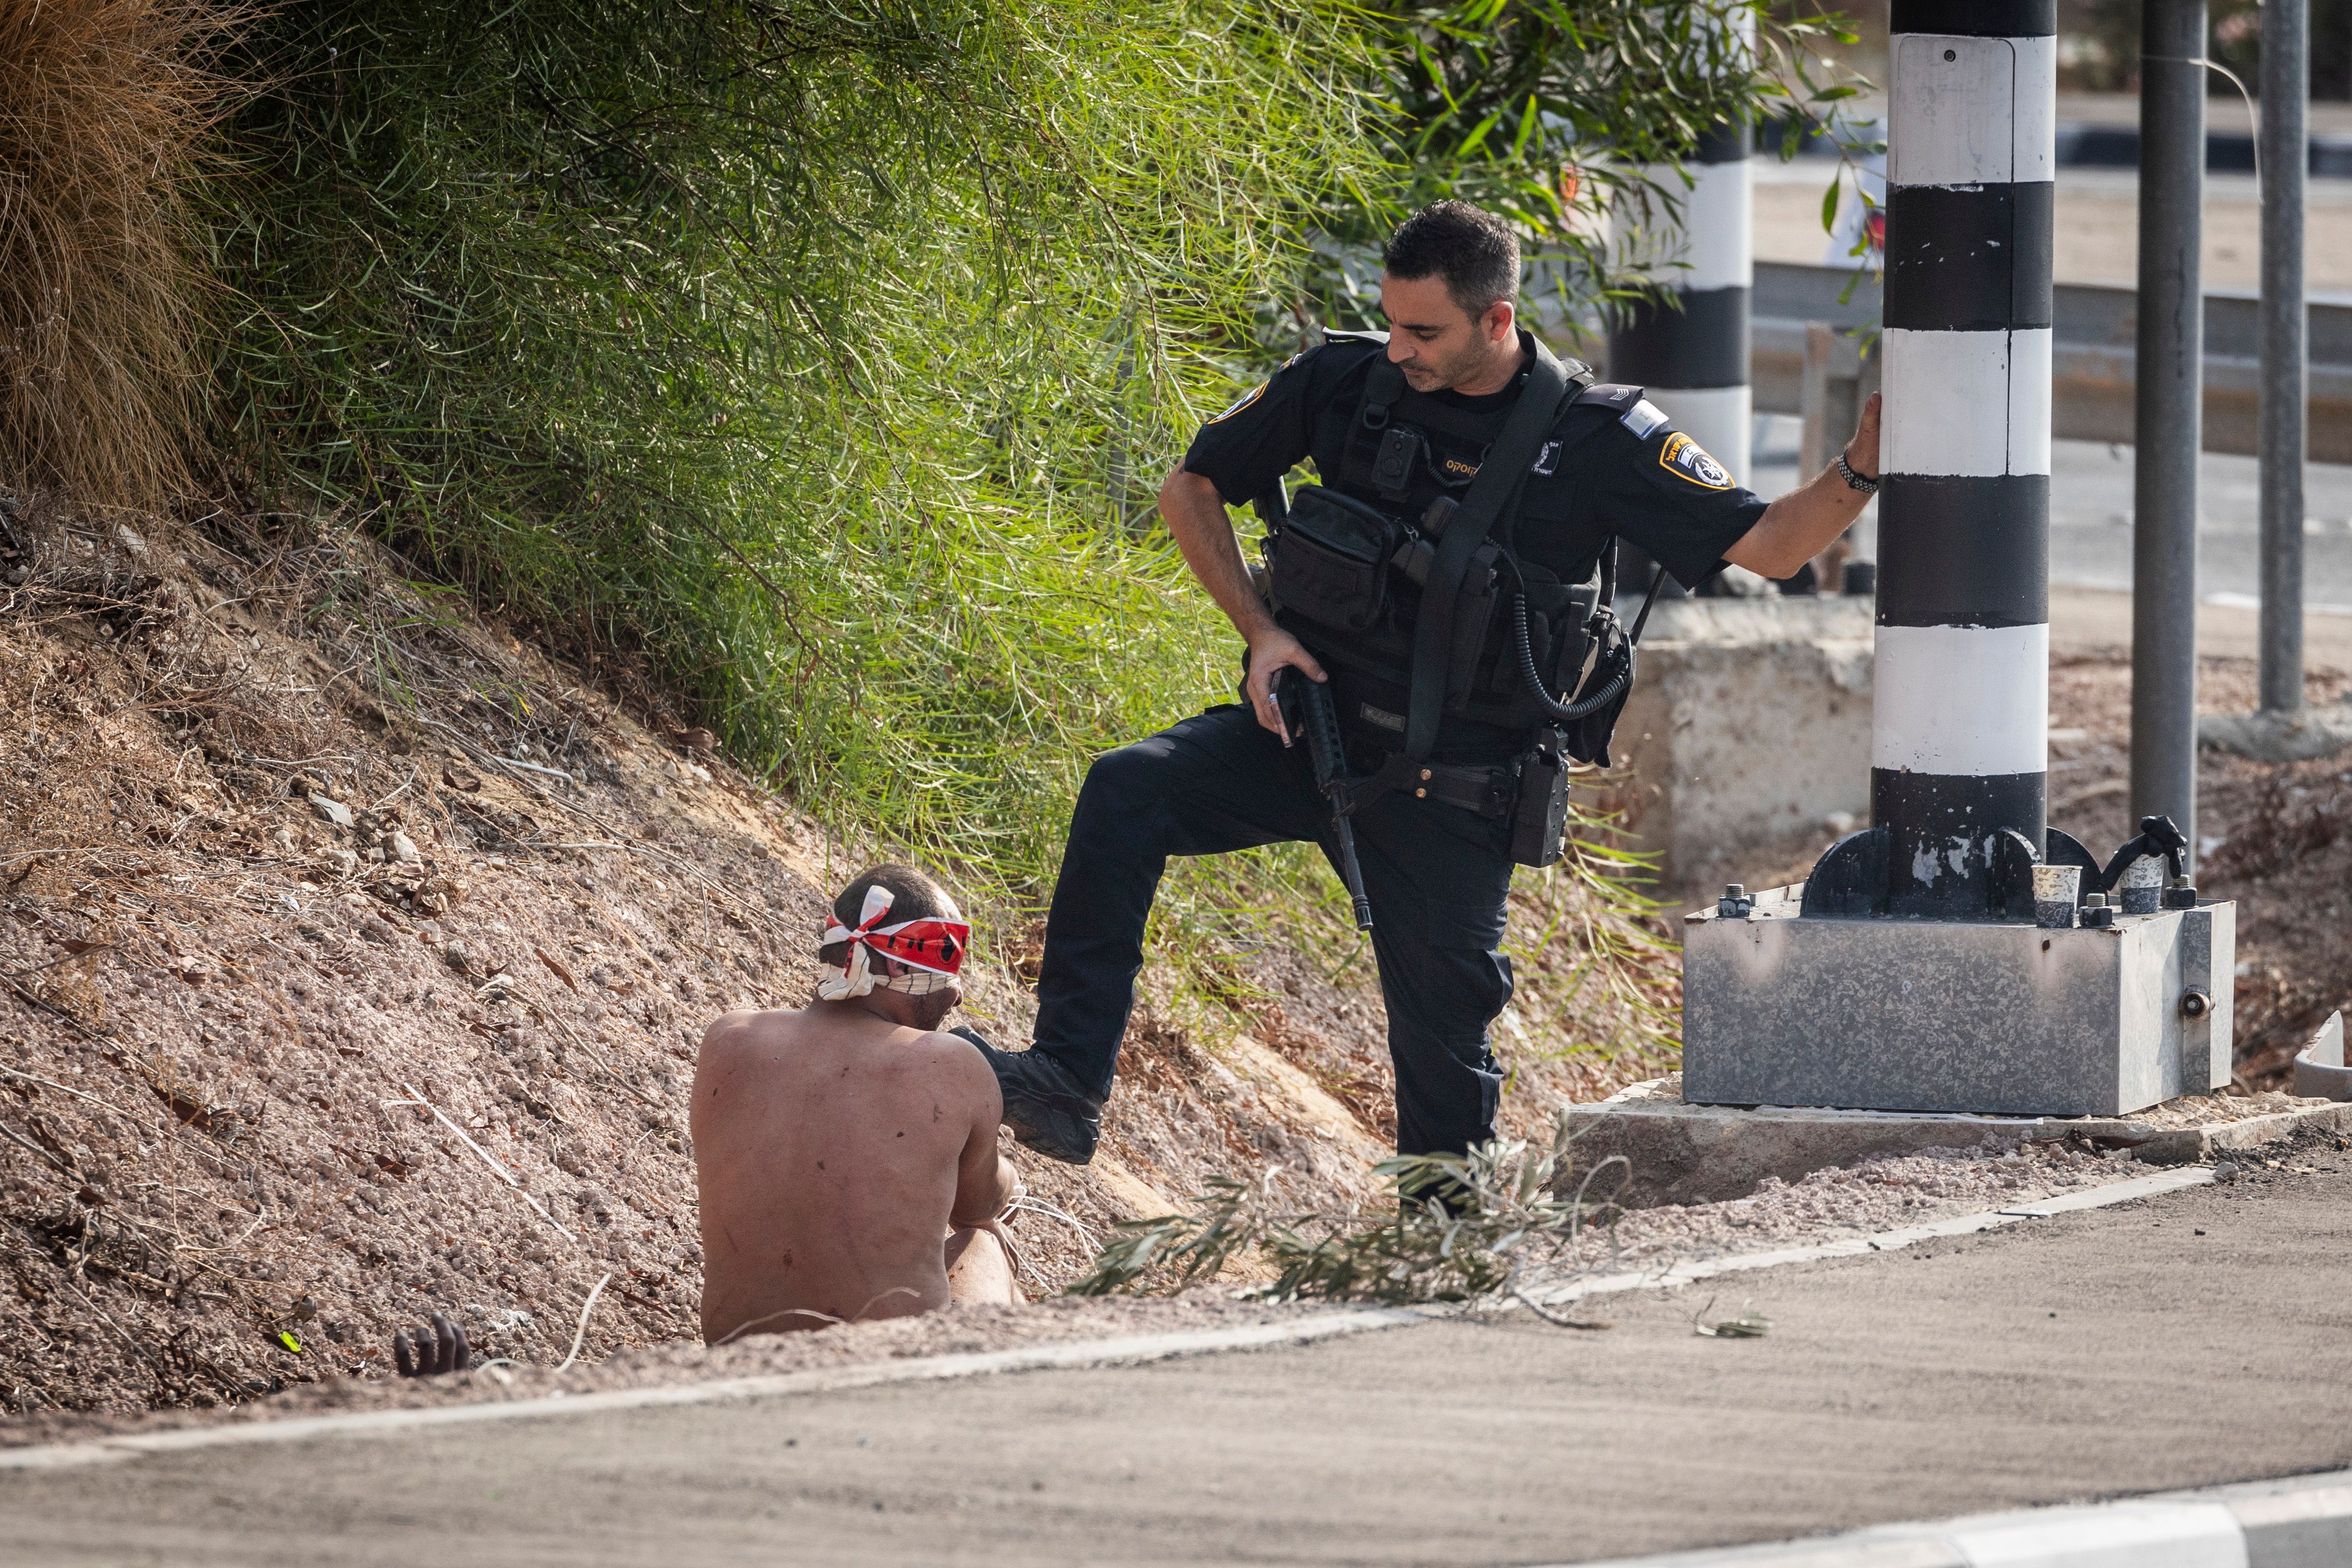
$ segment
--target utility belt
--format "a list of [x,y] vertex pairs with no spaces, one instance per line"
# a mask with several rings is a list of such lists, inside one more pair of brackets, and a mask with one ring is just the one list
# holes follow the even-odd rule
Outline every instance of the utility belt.
[[1570,771],[1568,757],[1559,733],[1546,728],[1518,755],[1504,765],[1483,767],[1412,762],[1402,753],[1391,753],[1372,775],[1349,789],[1368,799],[1391,788],[1511,825],[1510,854],[1515,862],[1538,868],[1552,863],[1563,853]]

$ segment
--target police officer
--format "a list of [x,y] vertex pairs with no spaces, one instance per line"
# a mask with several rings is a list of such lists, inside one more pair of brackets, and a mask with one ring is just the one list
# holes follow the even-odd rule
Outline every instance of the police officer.
[[[986,1052],[1003,1089],[1005,1124],[1034,1150],[1073,1164],[1091,1158],[1139,971],[1146,919],[1168,858],[1310,840],[1334,854],[1333,819],[1272,693],[1277,670],[1293,669],[1332,692],[1352,769],[1400,781],[1359,801],[1351,815],[1395,1066],[1400,1153],[1460,1152],[1493,1135],[1501,1081],[1486,1031],[1513,992],[1511,966],[1499,948],[1512,871],[1512,779],[1529,742],[1529,682],[1564,699],[1585,652],[1567,625],[1588,611],[1612,540],[1624,538],[1694,585],[1732,562],[1777,579],[1790,576],[1853,522],[1877,482],[1877,399],[1836,465],[1770,505],[1742,487],[1634,388],[1594,386],[1554,361],[1516,320],[1520,249],[1503,221],[1465,202],[1441,202],[1404,221],[1384,248],[1381,297],[1387,334],[1330,334],[1203,427],[1160,493],[1161,511],[1191,569],[1248,644],[1244,697],[1096,759],[1077,801],[1047,923],[1034,1049]],[[1444,716],[1414,715],[1415,640],[1446,517],[1474,502],[1472,486],[1531,382],[1556,399],[1522,422],[1514,439],[1532,454],[1513,483],[1489,481],[1485,569],[1506,591],[1471,603],[1469,634],[1452,636]],[[1312,460],[1323,488],[1275,538],[1272,603],[1246,565],[1225,508],[1279,495],[1284,475]],[[1542,625],[1522,676],[1507,604],[1532,601],[1566,618]],[[1418,754],[1396,769],[1414,727]]]

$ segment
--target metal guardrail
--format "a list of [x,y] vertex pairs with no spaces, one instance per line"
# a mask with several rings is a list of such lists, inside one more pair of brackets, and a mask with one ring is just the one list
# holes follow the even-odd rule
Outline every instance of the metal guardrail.
[[[2055,128],[2054,162],[2061,168],[2137,169],[2140,158],[2140,137],[2137,126],[2062,120]],[[2206,167],[2209,172],[2254,173],[2256,140],[2251,131],[2211,128],[2206,138]],[[2307,172],[2320,178],[2352,176],[2352,136],[2319,131],[2307,137]],[[1778,156],[1787,130],[1788,116],[1769,119],[1759,126],[1754,146],[1759,156]],[[1839,156],[1840,147],[1804,120],[1798,152],[1807,158]],[[1883,125],[1865,124],[1855,131],[1859,140],[1884,134]]]
[[[2053,423],[2057,437],[2128,443],[2134,439],[2137,295],[2132,288],[2060,283],[2054,298]],[[1756,265],[1751,319],[1753,404],[1759,413],[1801,413],[1806,322],[1819,320],[1848,332],[1874,330],[1883,309],[1878,278],[1844,268],[1760,262]],[[2257,296],[2250,291],[2216,291],[2206,294],[2202,447],[2212,452],[2255,454],[2259,375]],[[2352,304],[2314,301],[2309,306],[2309,459],[2318,462],[2352,464]]]

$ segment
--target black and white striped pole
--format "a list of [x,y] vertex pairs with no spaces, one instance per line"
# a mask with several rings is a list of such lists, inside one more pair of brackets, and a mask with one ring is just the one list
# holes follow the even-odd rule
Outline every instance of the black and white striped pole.
[[[1684,165],[1692,184],[1681,193],[1679,219],[1666,217],[1653,198],[1643,253],[1672,285],[1673,301],[1643,300],[1624,308],[1608,333],[1608,371],[1613,381],[1641,385],[1674,424],[1716,457],[1737,481],[1746,482],[1751,455],[1752,399],[1749,382],[1750,302],[1753,281],[1753,229],[1750,126],[1720,124],[1706,131]],[[1752,40],[1753,17],[1743,12],[1738,20],[1743,42]],[[1668,189],[1675,177],[1667,170],[1646,172]]]
[[1749,321],[1753,273],[1753,220],[1748,127],[1718,125],[1704,135],[1685,169],[1694,183],[1682,193],[1680,221],[1659,221],[1652,240],[1675,297],[1672,303],[1643,301],[1630,308],[1609,334],[1609,368],[1612,380],[1640,384],[1679,429],[1706,448],[1737,479],[1745,479],[1750,453]]
[[2045,812],[2055,76],[2054,0],[1895,0],[1893,8],[1884,348],[1885,481],[1879,500],[1879,560],[1873,756],[1873,821],[1887,829],[1888,913],[1963,919],[1988,914],[2000,834],[2011,830],[2042,854]]
[[2055,0],[1892,0],[1890,99],[1872,827],[1839,840],[1798,886],[1733,898],[1685,916],[1682,1092],[1691,1103],[2074,1116],[2123,1114],[2230,1081],[2235,906],[2200,899],[2188,882],[2180,831],[2157,819],[2104,863],[2045,819],[2055,65]]

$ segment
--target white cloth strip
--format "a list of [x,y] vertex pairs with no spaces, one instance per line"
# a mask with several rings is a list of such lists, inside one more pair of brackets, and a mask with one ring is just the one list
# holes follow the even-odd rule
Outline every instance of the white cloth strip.
[[1991,476],[2014,474],[2048,475],[2051,471],[2052,329],[1984,333],[1889,329],[1884,334],[1885,471],[1917,476]]
[[2047,761],[2048,626],[2005,628],[1879,626],[1875,634],[1873,765],[1879,768],[1947,777],[1986,777],[2045,772]]
[[1993,38],[1902,34],[1894,39],[1895,57],[1887,176],[1891,185],[1956,186],[2046,182],[2054,178],[2056,39],[2048,37]]
[[1673,428],[1690,435],[1725,467],[1736,483],[1747,484],[1751,455],[1752,389],[1746,385],[1697,389],[1647,388],[1645,397],[1666,413]]
[[1685,189],[1678,174],[1661,165],[1643,171],[1679,203],[1680,219],[1674,218],[1654,193],[1645,206],[1628,204],[1622,223],[1646,226],[1646,235],[1620,226],[1620,239],[1631,242],[1627,260],[1652,267],[1658,282],[1682,290],[1701,291],[1753,285],[1752,162],[1746,159],[1720,164],[1688,163],[1684,170],[1696,183]]

